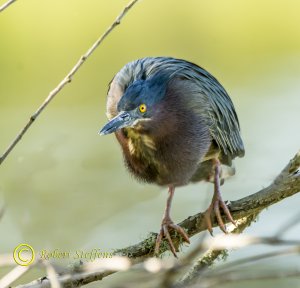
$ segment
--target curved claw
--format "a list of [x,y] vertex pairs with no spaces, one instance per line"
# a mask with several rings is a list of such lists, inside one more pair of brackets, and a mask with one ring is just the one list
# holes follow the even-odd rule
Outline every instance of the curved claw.
[[226,227],[222,219],[220,211],[220,205],[219,201],[216,201],[214,204],[214,211],[220,228],[226,235],[227,233]]
[[224,201],[221,201],[220,204],[223,209],[224,212],[227,217],[232,224],[236,227],[236,223],[233,218],[228,208],[228,207]]
[[176,251],[176,250],[173,243],[170,235],[168,230],[168,226],[167,225],[163,225],[163,231],[164,235],[167,239],[169,243],[170,248],[174,256],[177,258]]
[[222,218],[220,209],[221,207],[224,213],[232,224],[236,226],[236,224],[232,217],[232,216],[227,206],[222,199],[218,198],[214,199],[208,209],[205,211],[204,216],[207,224],[207,228],[211,235],[213,236],[212,231],[213,233],[212,226],[211,215],[213,210],[217,220],[218,224],[221,230],[226,234],[228,233],[226,227]]
[[155,248],[154,253],[156,255],[158,254],[161,241],[162,241],[163,235],[164,235],[163,228],[161,228],[160,232],[157,237],[156,240]]
[[169,225],[169,226],[179,233],[183,238],[183,240],[189,244],[190,244],[190,242],[189,238],[183,228],[178,225],[172,223],[170,224]]
[[178,232],[183,238],[185,242],[190,243],[189,238],[183,228],[178,225],[175,224],[171,221],[163,222],[165,221],[163,221],[161,229],[159,235],[157,236],[154,253],[155,254],[157,255],[159,252],[159,250],[163,237],[167,237],[166,238],[168,241],[172,254],[177,258],[176,249],[171,238],[169,231],[169,229],[172,229]]
[[211,218],[212,209],[212,205],[210,205],[208,209],[204,212],[204,217],[207,225],[207,229],[209,232],[211,236],[213,236],[213,232]]

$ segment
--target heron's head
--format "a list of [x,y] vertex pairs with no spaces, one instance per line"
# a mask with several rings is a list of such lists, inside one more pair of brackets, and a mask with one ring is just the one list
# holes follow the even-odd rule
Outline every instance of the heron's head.
[[122,128],[130,127],[131,128],[135,128],[147,122],[148,127],[153,123],[157,122],[160,111],[160,104],[165,96],[168,83],[168,76],[159,74],[145,80],[141,79],[135,81],[131,84],[127,88],[117,104],[117,115],[108,122],[100,131],[100,135],[104,135],[112,133]]

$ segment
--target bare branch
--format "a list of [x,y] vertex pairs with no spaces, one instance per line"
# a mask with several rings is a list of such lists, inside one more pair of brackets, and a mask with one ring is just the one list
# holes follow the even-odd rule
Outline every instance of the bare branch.
[[130,9],[139,1],[137,0],[132,0],[123,10],[113,23],[111,25],[96,41],[88,50],[84,55],[80,57],[80,58],[75,65],[71,70],[59,84],[50,92],[48,96],[42,104],[30,118],[26,125],[20,131],[12,142],[5,151],[0,158],[0,166],[6,158],[14,148],[41,113],[48,105],[53,99],[67,84],[71,82],[74,75],[103,41],[114,29],[114,28],[120,24],[122,20]]
[[22,276],[24,274],[35,265],[30,265],[32,266],[17,266],[14,268],[7,274],[1,279],[0,280],[0,288],[9,287],[11,283],[12,283]]
[[10,253],[6,253],[8,254],[4,254],[0,255],[0,267],[9,266],[14,266],[15,264],[15,262],[13,258],[12,259],[12,254]]
[[58,280],[57,274],[54,267],[53,266],[49,261],[44,261],[46,260],[42,261],[42,265],[44,265],[46,269],[47,275],[50,282],[52,288],[61,288],[60,282]]
[[228,273],[229,271],[235,269],[233,268],[238,268],[242,265],[246,264],[249,265],[249,263],[254,262],[265,259],[281,256],[296,254],[300,254],[300,247],[299,245],[297,246],[289,247],[289,248],[282,250],[265,253],[248,257],[229,262],[222,265],[214,269],[214,275],[219,275]]
[[[234,219],[237,220],[247,216],[260,213],[264,209],[278,202],[299,192],[300,190],[300,173],[299,169],[300,165],[300,150],[289,163],[269,186],[255,193],[241,199],[229,203],[229,209]],[[117,250],[114,252],[118,255],[128,256],[130,258],[141,258],[141,260],[146,257],[153,256],[153,248],[155,244],[155,241],[157,234],[152,232],[149,237],[137,244],[132,246]],[[204,213],[199,213],[189,217],[180,223],[179,224],[187,233],[189,237],[191,237],[207,229],[205,220],[204,219]],[[173,234],[172,237],[174,243],[178,245],[182,243],[181,238]],[[162,253],[168,250],[168,245],[166,244],[161,246],[160,253]],[[214,219],[213,224],[215,228],[218,224],[216,219]],[[228,223],[228,219],[223,215],[225,222]]]
[[[232,215],[235,220],[247,217],[248,220],[242,222],[237,228],[240,232],[248,226],[262,210],[282,200],[295,194],[300,191],[300,174],[299,170],[300,164],[300,150],[274,181],[271,185],[254,194],[248,196],[239,200],[230,203],[229,207]],[[63,275],[58,276],[58,280],[62,287],[78,287],[101,279],[118,271],[118,269],[112,269],[104,271],[81,271],[84,267],[77,266],[73,270]],[[114,255],[119,255],[126,256],[131,259],[131,265],[141,262],[148,258],[153,256],[156,236],[156,233],[151,233],[150,237],[135,245],[114,251]],[[199,213],[189,217],[179,224],[183,228],[184,228],[190,237],[202,231],[206,230],[206,226],[203,213]],[[269,237],[262,238],[256,237],[248,237],[249,244],[264,243],[274,245],[299,245],[299,241],[290,241],[279,239],[275,237]],[[50,283],[48,279],[41,278],[29,283],[18,287],[20,288],[50,288]],[[172,234],[173,241],[179,246],[183,243],[179,236]],[[160,253],[167,251],[169,246],[164,242],[160,249]],[[209,263],[212,263],[218,256],[218,254],[209,256]],[[212,225],[217,226],[215,218]],[[224,219],[228,223],[228,219]]]
[[[193,285],[192,281],[176,282],[174,278],[181,273],[186,266],[185,259],[179,262],[170,259],[164,260],[153,258],[147,260],[141,265],[133,266],[134,262],[126,257],[114,257],[111,259],[104,259],[98,260],[93,263],[82,264],[82,267],[77,267],[78,271],[66,271],[57,275],[57,279],[62,287],[79,287],[95,281],[101,280],[105,277],[119,271],[125,271],[131,268],[135,271],[144,272],[144,281],[151,281],[154,272],[157,280],[162,279],[159,287],[186,287],[186,285]],[[284,245],[292,245],[295,243],[298,245],[285,250],[254,256],[231,262],[235,268],[240,264],[245,264],[248,258],[249,262],[278,256],[296,254],[300,252],[300,242],[269,237],[256,237],[247,236],[240,239],[243,241],[249,237],[248,243],[255,244]],[[228,264],[223,265],[216,269],[212,270],[203,269],[209,267],[203,258],[208,256],[209,262],[217,250],[209,250],[213,251],[212,256],[207,253],[203,256],[198,273],[194,273],[193,277],[187,280],[200,280],[206,285],[210,285],[218,281],[218,277],[225,277],[229,273],[237,273],[238,270],[229,270],[225,268],[230,268]],[[17,288],[49,288],[53,287],[50,278],[43,277],[27,284],[18,286]],[[226,249],[234,247],[241,247],[236,240],[234,245],[220,245]],[[242,225],[247,225],[247,220],[244,218]],[[208,243],[204,243],[203,248],[208,247]],[[166,277],[171,281],[166,282]],[[224,235],[224,238],[231,237]],[[237,241],[239,237],[237,234]],[[255,241],[251,242],[253,238]]]
[[[263,272],[257,273],[254,275],[248,275],[246,276],[241,274],[237,272],[228,273],[222,277],[218,278],[214,277],[213,282],[212,280],[210,284],[204,286],[207,288],[216,287],[220,287],[220,284],[224,285],[222,284],[233,282],[249,281],[254,280],[254,281],[263,280],[270,280],[287,278],[298,277],[300,276],[300,271],[299,269],[295,269],[292,271],[282,271],[268,272],[270,273]],[[194,288],[199,287],[199,283],[198,283],[193,286],[189,286],[190,288]]]
[[0,12],[2,12],[3,11],[16,1],[17,0],[10,0],[8,1],[1,6],[0,7]]
[[294,218],[288,220],[288,222],[287,222],[283,225],[280,228],[276,234],[276,237],[280,237],[284,234],[294,226],[298,224],[299,224],[300,220],[300,213],[299,213],[293,217]]
[[[117,271],[107,271],[103,272],[88,272],[72,274],[67,274],[59,276],[58,275],[58,280],[61,286],[64,287],[80,287],[87,284],[92,282],[101,280],[105,277],[112,274]],[[51,284],[48,278],[44,277],[41,278],[33,281],[33,282],[23,285],[17,286],[17,288],[51,288]]]
[[[192,281],[197,277],[199,277],[199,275],[203,270],[207,268],[213,264],[215,260],[222,256],[227,254],[227,249],[210,249],[196,261],[194,265],[182,278],[179,282],[179,286],[184,285],[191,282]],[[236,221],[236,228],[232,225],[230,230],[228,232],[230,233],[239,234],[243,232],[246,228],[250,226],[253,221],[255,221],[257,215],[255,214],[247,217],[245,217]],[[194,250],[199,250],[200,247],[195,247]],[[186,260],[190,263],[191,263],[193,259],[189,260],[189,259]]]

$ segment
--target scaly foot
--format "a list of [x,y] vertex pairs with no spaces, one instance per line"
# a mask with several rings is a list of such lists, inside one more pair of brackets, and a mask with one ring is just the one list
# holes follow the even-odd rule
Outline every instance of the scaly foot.
[[213,197],[213,199],[210,205],[206,211],[205,210],[204,216],[207,224],[207,228],[211,235],[213,235],[211,216],[214,213],[216,215],[217,221],[220,228],[224,233],[227,233],[226,227],[221,216],[221,212],[220,209],[222,208],[229,221],[235,225],[236,225],[235,221],[234,221],[230,212],[227,206],[223,200],[222,199],[220,195],[216,196],[218,197]]
[[189,238],[184,230],[178,225],[174,224],[172,220],[168,217],[163,219],[160,232],[158,236],[157,236],[155,248],[154,253],[157,254],[158,254],[159,250],[163,237],[166,237],[168,241],[170,248],[170,249],[175,257],[177,258],[176,250],[170,235],[169,230],[170,229],[172,229],[178,232],[183,238],[185,242],[190,243]]
[[223,200],[221,195],[220,186],[221,165],[219,160],[218,159],[214,159],[215,163],[214,170],[214,193],[212,201],[210,205],[206,211],[205,212],[204,216],[207,224],[207,228],[211,235],[213,235],[213,231],[212,227],[211,216],[214,213],[217,219],[218,224],[221,229],[224,233],[227,233],[226,227],[222,219],[220,209],[222,208],[229,221],[235,225],[236,225],[229,210],[227,206]]

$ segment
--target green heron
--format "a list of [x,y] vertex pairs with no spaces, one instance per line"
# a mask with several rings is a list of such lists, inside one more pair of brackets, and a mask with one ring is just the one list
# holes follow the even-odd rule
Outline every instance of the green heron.
[[156,240],[155,253],[158,252],[163,237],[167,238],[172,253],[176,256],[176,250],[169,234],[169,230],[173,229],[182,235],[183,239],[189,243],[189,239],[184,230],[173,222],[170,216],[171,203],[176,187],[186,185],[190,182],[208,181],[214,183],[214,194],[210,205],[205,213],[208,231],[212,234],[212,226],[211,217],[216,216],[220,228],[226,234],[226,229],[221,214],[221,209],[229,220],[234,223],[233,219],[227,206],[221,197],[220,186],[224,182],[224,178],[235,173],[232,162],[236,156],[242,157],[244,153],[244,148],[240,133],[239,121],[232,102],[224,88],[210,73],[193,63],[183,60],[166,57],[150,57],[137,60],[126,64],[115,76],[110,84],[107,100],[107,116],[109,121],[100,132],[100,136],[114,132],[122,148],[126,165],[129,170],[138,180],[168,187],[168,197],[160,231]]

